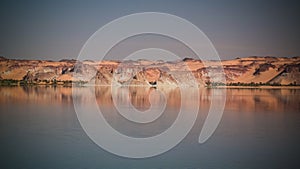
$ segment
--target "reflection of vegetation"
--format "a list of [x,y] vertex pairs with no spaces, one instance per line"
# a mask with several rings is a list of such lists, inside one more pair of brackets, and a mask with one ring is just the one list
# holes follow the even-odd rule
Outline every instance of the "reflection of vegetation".
[[21,80],[5,79],[1,79],[0,82],[0,86],[26,86],[31,85],[29,86],[36,85],[50,85],[54,86],[58,85],[67,86],[77,85],[79,86],[83,85],[87,83],[86,81],[74,81],[70,80],[66,81],[62,81],[54,79],[52,80],[37,80],[33,81]]
[[253,82],[249,83],[244,83],[239,82],[235,83],[229,83],[226,85],[231,86],[281,86],[281,84],[277,83],[271,83],[273,84],[269,83],[261,83],[263,82],[255,83]]
[[268,83],[261,83],[263,82],[255,83],[254,82],[248,83],[243,83],[237,82],[239,83],[228,83],[227,86],[296,86],[298,85],[294,82],[295,83],[291,83],[288,85],[283,85],[279,83],[274,82],[272,83],[266,82]]
[[208,87],[225,86],[248,86],[252,87],[267,86],[300,86],[295,82],[291,83],[287,85],[283,85],[279,83],[274,82],[270,83],[269,82],[265,83],[260,82],[258,83],[251,82],[249,83],[237,82],[225,83],[227,84],[220,82],[212,82],[208,81],[207,83],[206,81],[206,86]]
[[212,82],[208,81],[207,83],[206,81],[206,86],[208,87],[221,86],[226,86],[226,84],[222,82]]
[[7,79],[3,79],[5,80],[0,80],[0,85],[3,86],[13,86],[18,85],[19,80],[18,82],[18,80]]
[[[37,80],[33,81],[21,80],[5,79],[1,79],[0,82],[0,86],[18,86],[37,85],[50,85],[54,86],[58,85],[67,86],[73,86],[71,85],[81,86],[87,83],[86,81],[74,81],[70,80],[64,81],[54,79],[50,80]],[[225,83],[227,84],[220,82],[213,82],[207,81],[206,83],[206,87],[211,88],[209,87],[226,86],[248,86],[252,87],[267,86],[300,86],[300,85],[296,83],[296,81],[287,85],[283,85],[279,83],[274,82],[272,83],[266,82],[268,83],[261,83],[263,82],[255,83],[254,82],[248,83],[236,82]]]

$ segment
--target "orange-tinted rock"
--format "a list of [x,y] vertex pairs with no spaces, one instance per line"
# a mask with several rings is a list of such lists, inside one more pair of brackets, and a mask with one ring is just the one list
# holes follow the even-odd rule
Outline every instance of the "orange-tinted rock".
[[161,75],[161,73],[159,69],[157,68],[149,68],[144,71],[144,72],[146,80],[151,84],[156,84],[156,83],[159,79]]
[[9,79],[16,80],[24,80],[29,82],[50,81],[79,81],[94,82],[98,85],[110,85],[113,83],[120,85],[191,85],[193,78],[188,76],[190,71],[199,85],[204,86],[206,82],[218,82],[219,77],[225,77],[227,84],[235,84],[239,83],[248,84],[252,83],[257,84],[280,84],[284,85],[293,84],[300,85],[300,57],[287,58],[281,57],[249,57],[226,60],[220,62],[212,61],[205,61],[190,59],[185,59],[182,61],[170,61],[166,62],[160,61],[148,61],[144,60],[120,62],[121,61],[86,61],[78,62],[75,60],[47,61],[43,60],[16,60],[0,57],[0,79],[5,80]]

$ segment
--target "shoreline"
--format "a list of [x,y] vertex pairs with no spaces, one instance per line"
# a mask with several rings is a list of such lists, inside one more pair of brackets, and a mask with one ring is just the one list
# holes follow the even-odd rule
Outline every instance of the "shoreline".
[[[180,86],[166,85],[152,85],[154,86],[148,85],[122,85],[118,86],[114,85],[86,85],[85,83],[64,81],[60,81],[59,83],[25,83],[21,84],[17,82],[18,83],[6,84],[0,83],[0,88],[3,87],[19,87],[23,86],[26,87],[31,86],[31,87],[35,86],[54,87],[58,86],[61,87],[85,87],[89,86],[102,87],[114,86],[119,87],[164,87],[169,87],[176,88]],[[225,86],[198,86],[198,88],[213,89],[300,89],[300,86],[290,86],[286,85],[278,86],[266,86],[268,85],[260,86],[229,86],[223,85]],[[192,87],[190,86],[184,86],[187,87]]]
[[225,89],[223,88],[230,89],[300,89],[300,86],[217,86],[214,88]]

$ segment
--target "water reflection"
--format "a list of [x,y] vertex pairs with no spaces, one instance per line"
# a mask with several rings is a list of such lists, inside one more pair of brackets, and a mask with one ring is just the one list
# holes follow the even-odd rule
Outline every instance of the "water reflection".
[[33,86],[11,87],[5,87],[1,86],[0,89],[1,96],[0,99],[0,103],[11,103],[20,104],[29,103],[48,104],[67,104],[72,102],[72,90],[70,87],[66,87],[44,86]]
[[[3,168],[143,168],[151,169],[158,168],[259,168],[299,168],[299,150],[298,146],[300,125],[300,89],[226,89],[226,105],[221,122],[213,136],[204,144],[198,144],[197,140],[211,102],[213,94],[218,94],[222,97],[222,92],[217,92],[224,89],[201,89],[199,93],[200,99],[198,103],[191,98],[183,101],[185,105],[199,104],[200,111],[194,127],[186,138],[176,147],[163,155],[147,159],[135,160],[117,157],[103,150],[93,143],[83,130],[79,123],[73,108],[72,88],[57,86],[28,86],[24,87],[0,87],[0,144],[2,164]],[[117,88],[116,96],[124,103],[131,102],[136,109],[144,111],[150,108],[149,94],[157,90],[165,94],[166,104],[165,113],[154,122],[142,125],[130,122],[120,115],[114,106],[111,87],[98,87],[93,90],[87,87],[77,88],[83,92],[95,92],[96,100],[106,119],[112,127],[124,134],[136,137],[147,137],[158,134],[165,130],[174,122],[179,110],[181,96],[178,88],[156,88],[130,87],[129,89]],[[82,102],[88,107],[93,100],[85,95],[81,95]],[[156,101],[162,101],[159,95],[154,95]]]
[[[281,112],[300,110],[300,89],[227,89],[226,94],[226,105],[225,109],[227,110],[239,112],[258,112],[262,111]],[[26,103],[51,104],[72,104],[72,87],[52,86],[26,86],[22,87],[0,87],[0,104],[11,103],[17,104]],[[181,99],[180,90],[179,88],[165,88],[137,87],[121,88],[120,86],[115,94],[119,101],[124,102],[130,102],[137,109],[141,111],[145,111],[150,108],[149,96],[151,92],[156,90],[163,93],[166,97],[167,103],[167,107],[175,110],[180,108]],[[97,86],[95,89],[95,95],[98,103],[101,107],[106,108],[114,107],[111,87],[107,86]],[[199,89],[199,104],[201,110],[208,109],[212,100],[212,93],[216,94],[218,90],[224,90],[222,89]],[[153,95],[154,101],[159,102],[163,101],[160,95]],[[197,104],[194,100],[185,100],[184,102],[188,105]],[[87,104],[91,102],[90,98],[86,98],[83,94],[82,100]],[[83,86],[80,90],[84,91],[90,89]]]
[[227,96],[226,107],[225,109],[238,112],[293,112],[300,110],[300,89],[227,89]]

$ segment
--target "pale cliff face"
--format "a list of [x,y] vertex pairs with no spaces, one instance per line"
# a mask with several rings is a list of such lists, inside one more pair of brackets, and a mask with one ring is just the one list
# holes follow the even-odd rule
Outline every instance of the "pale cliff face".
[[[120,63],[120,61],[100,61],[102,62],[90,61],[77,62],[74,60],[49,61],[29,60],[12,60],[1,57],[0,62],[0,80],[10,79],[17,80],[22,80],[30,82],[53,81],[79,81],[79,80],[92,82],[98,85],[109,85],[113,84],[118,85],[172,85],[174,86],[183,84],[186,85],[194,85],[191,81],[195,80],[197,84],[202,86],[209,82],[213,82],[211,77],[220,75],[219,68],[216,61],[207,61],[203,62],[199,60],[187,59],[183,61],[166,62],[150,61],[145,62],[137,61],[128,61]],[[292,84],[300,85],[300,57],[288,58],[262,57],[248,57],[246,58],[240,58],[232,60],[226,60],[221,62],[223,69],[227,84],[232,83],[267,83],[271,84],[273,83],[285,85]]]

